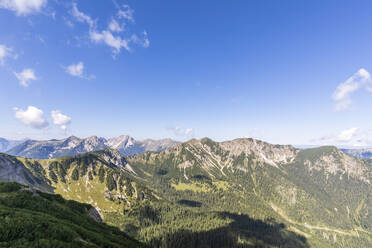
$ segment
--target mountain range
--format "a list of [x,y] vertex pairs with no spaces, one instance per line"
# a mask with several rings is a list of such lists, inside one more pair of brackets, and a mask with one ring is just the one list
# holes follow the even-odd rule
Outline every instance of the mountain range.
[[0,152],[5,152],[18,145],[19,144],[20,144],[26,141],[28,139],[20,140],[8,140],[4,138],[0,138]]
[[361,148],[359,149],[340,149],[343,151],[354,157],[364,159],[372,159],[372,148]]
[[[117,149],[122,155],[127,156],[144,153],[148,151],[160,152],[182,143],[171,139],[165,139],[155,140],[151,139],[137,140],[127,135],[122,135],[117,137],[107,139],[102,137],[93,136],[86,138],[80,138],[73,136],[64,139],[58,140],[55,139],[42,141],[26,139],[22,140],[8,140],[4,138],[0,138],[0,152],[4,152],[12,155],[38,159],[44,159],[75,155],[77,154],[105,149]],[[372,159],[372,148],[339,148],[344,152],[354,157],[364,159]],[[318,146],[299,146],[300,149],[315,148]]]
[[107,149],[116,149],[123,155],[141,154],[147,151],[152,151],[159,152],[179,144],[179,142],[170,139],[154,140],[149,139],[141,140],[136,140],[131,137],[126,135],[123,135],[118,137],[107,139],[101,137],[93,136],[84,139],[73,136],[59,140],[48,140],[44,141],[30,140],[20,141],[18,142],[1,139],[0,151],[5,152],[11,155],[39,159],[47,159],[74,155],[82,153]]
[[42,191],[58,194],[68,200],[72,200],[91,205],[99,214],[105,223],[115,226],[131,236],[153,247],[359,247],[372,247],[372,161],[353,157],[334,147],[330,146],[308,149],[297,149],[291,146],[275,145],[253,139],[238,139],[230,141],[218,142],[205,138],[181,143],[159,152],[146,152],[125,157],[115,149],[109,149],[84,153],[72,156],[50,159],[32,159],[0,154],[1,181],[14,181]]

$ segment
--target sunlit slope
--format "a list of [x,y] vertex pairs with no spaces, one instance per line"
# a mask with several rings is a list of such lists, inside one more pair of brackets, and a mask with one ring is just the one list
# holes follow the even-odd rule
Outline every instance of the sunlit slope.
[[34,190],[16,183],[0,183],[0,247],[74,247],[78,248],[83,247],[95,248],[102,247],[133,248],[146,247],[115,228],[99,222],[99,218],[95,217],[94,211],[90,205],[66,200],[58,195],[53,195]]
[[237,213],[244,213],[257,219],[274,218],[286,224],[288,229],[306,237],[312,246],[337,247],[367,247],[371,245],[372,221],[370,213],[372,209],[371,194],[371,164],[366,161],[353,158],[334,147],[326,147],[304,150],[298,150],[288,146],[278,146],[251,139],[240,139],[232,141],[219,143],[207,139],[193,140],[175,148],[159,153],[149,153],[128,157],[128,163],[153,185],[152,189],[158,192],[163,192],[163,197],[173,202],[181,202],[190,201],[202,211],[221,211],[225,210]]
[[189,247],[185,244],[197,246],[236,247],[274,246],[291,247],[371,247],[372,221],[370,214],[372,210],[371,193],[371,162],[354,158],[333,147],[322,147],[313,149],[299,150],[289,146],[273,145],[253,139],[240,139],[224,142],[215,142],[206,138],[201,140],[192,140],[161,152],[149,152],[124,158],[116,150],[108,150],[49,160],[40,160],[13,158],[30,170],[34,176],[53,188],[55,192],[66,198],[90,204],[100,212],[105,222],[118,226],[133,236],[155,247]]

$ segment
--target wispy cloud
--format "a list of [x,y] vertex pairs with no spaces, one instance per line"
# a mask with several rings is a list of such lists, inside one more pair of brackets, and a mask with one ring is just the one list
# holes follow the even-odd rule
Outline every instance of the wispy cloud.
[[337,133],[326,135],[320,138],[311,140],[309,144],[316,145],[325,145],[348,146],[372,146],[372,130],[363,128],[356,127],[352,127],[341,131]]
[[82,77],[83,75],[84,66],[83,62],[80,62],[76,64],[72,64],[66,67],[66,72],[72,76],[78,77]]
[[357,126],[352,128],[344,130],[337,136],[337,140],[341,142],[349,142],[355,135],[358,130]]
[[112,19],[109,24],[108,27],[109,30],[113,32],[122,32],[124,29],[123,24],[119,24],[115,19]]
[[132,22],[135,22],[134,17],[134,11],[129,5],[125,4],[120,7],[120,6],[115,0],[114,3],[116,7],[118,10],[117,16],[121,19],[125,19]]
[[119,9],[118,14],[119,18],[124,18],[133,22],[134,22],[134,20],[133,16],[134,10],[129,7],[129,5],[124,5],[122,9]]
[[144,31],[143,33],[144,37],[143,42],[143,47],[147,48],[148,47],[150,46],[150,41],[148,37],[147,31]]
[[95,78],[95,75],[91,74],[92,75],[86,75],[84,72],[85,67],[83,62],[77,62],[79,63],[74,63],[66,67],[63,67],[68,74],[72,76],[81,78],[90,80]]
[[31,81],[37,80],[37,77],[35,75],[34,70],[30,69],[24,69],[23,71],[18,73],[16,72],[14,72],[14,74],[19,81],[20,85],[24,87],[28,87],[31,83]]
[[90,33],[90,38],[93,42],[98,43],[103,43],[113,48],[114,55],[120,53],[121,49],[122,48],[123,48],[128,51],[130,51],[129,44],[129,40],[127,39],[122,39],[122,38],[118,36],[114,36],[111,32],[107,30],[103,30],[102,32],[92,31]]
[[18,55],[14,54],[13,49],[4,45],[0,44],[0,65],[4,65],[5,64],[5,60],[8,58],[16,58],[17,56]]
[[344,82],[339,85],[338,86],[333,94],[332,98],[336,102],[335,109],[337,111],[341,111],[347,109],[352,103],[351,96],[350,98],[351,93],[364,88],[368,90],[368,91],[372,91],[371,85],[372,79],[371,81],[371,76],[368,71],[363,68],[361,68],[353,75]]
[[179,126],[176,126],[167,128],[170,132],[171,131],[175,136],[186,139],[194,136],[194,130],[191,128],[182,128]]
[[0,0],[0,8],[9,9],[7,10],[13,11],[19,16],[24,16],[40,12],[47,4],[47,0]]
[[145,31],[143,32],[142,33],[142,37],[138,37],[137,35],[133,34],[130,39],[130,41],[143,47],[146,48],[150,46],[150,42],[148,38],[148,35],[146,31]]
[[121,6],[114,2],[118,10],[116,18],[112,17],[106,29],[97,29],[97,21],[88,15],[79,10],[76,3],[73,3],[72,7],[71,14],[76,21],[87,24],[89,27],[89,37],[90,41],[96,44],[104,44],[110,47],[112,50],[114,57],[121,52],[122,49],[124,49],[131,52],[130,43],[140,45],[145,48],[149,47],[150,43],[146,30],[142,34],[140,38],[135,34],[124,34],[123,32],[126,25],[126,21],[134,23],[134,19],[133,15],[134,11],[127,5]]
[[71,122],[72,118],[68,116],[61,113],[62,112],[58,110],[54,110],[52,111],[51,112],[51,116],[54,124],[58,126],[64,131],[68,130],[67,129],[67,127]]
[[78,10],[77,5],[76,3],[73,3],[71,13],[75,20],[82,23],[87,23],[92,29],[95,25],[95,21],[89,16]]
[[46,120],[43,115],[43,111],[33,106],[28,106],[26,110],[21,109],[17,108],[18,107],[13,108],[15,114],[15,118],[20,121],[24,124],[33,128],[40,129],[44,128],[48,126],[48,122]]

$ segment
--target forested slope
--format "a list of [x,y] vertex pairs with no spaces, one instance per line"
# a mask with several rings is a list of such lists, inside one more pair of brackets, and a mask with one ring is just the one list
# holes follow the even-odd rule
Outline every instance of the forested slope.
[[97,209],[105,222],[118,227],[137,239],[145,242],[154,247],[370,247],[372,243],[372,199],[371,195],[372,167],[369,161],[354,158],[333,147],[322,147],[313,149],[299,150],[289,146],[273,145],[253,139],[240,139],[224,142],[215,142],[207,138],[200,140],[192,140],[161,152],[149,152],[124,158],[116,150],[106,150],[69,157],[47,160],[40,160],[12,157],[31,171],[33,176],[53,187],[55,192],[66,198],[90,204]]

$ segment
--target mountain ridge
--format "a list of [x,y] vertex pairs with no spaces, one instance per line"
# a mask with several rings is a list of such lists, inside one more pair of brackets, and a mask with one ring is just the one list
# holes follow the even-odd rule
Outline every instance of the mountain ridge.
[[[328,146],[305,150],[297,149],[289,145],[274,145],[254,139],[238,139],[230,141],[216,142],[208,138],[194,139],[160,152],[147,152],[124,157],[116,149],[109,149],[60,158],[42,160],[8,156],[22,164],[36,177],[46,182],[54,188],[54,192],[68,199],[90,204],[97,209],[106,223],[119,227],[136,238],[154,247],[194,247],[198,239],[204,246],[229,247],[275,246],[288,247],[366,247],[371,245],[369,237],[372,232],[372,173],[372,165],[371,161],[354,158],[334,147]],[[264,226],[263,234],[275,226],[280,227],[276,239],[272,240],[253,230],[262,230],[248,223]],[[215,243],[219,235],[226,241],[225,245]],[[281,239],[281,235],[292,237],[288,239]]]
[[127,135],[123,135],[117,137],[108,139],[96,136],[92,136],[85,138],[79,138],[75,136],[71,136],[67,138],[59,140],[54,139],[41,141],[35,140],[28,140],[17,145],[6,151],[2,151],[11,155],[39,159],[47,159],[74,155],[82,153],[107,149],[112,148],[117,149],[123,155],[130,155],[138,153],[142,153],[148,151],[162,151],[180,143],[169,139],[153,140],[149,139],[145,140],[137,140]]

